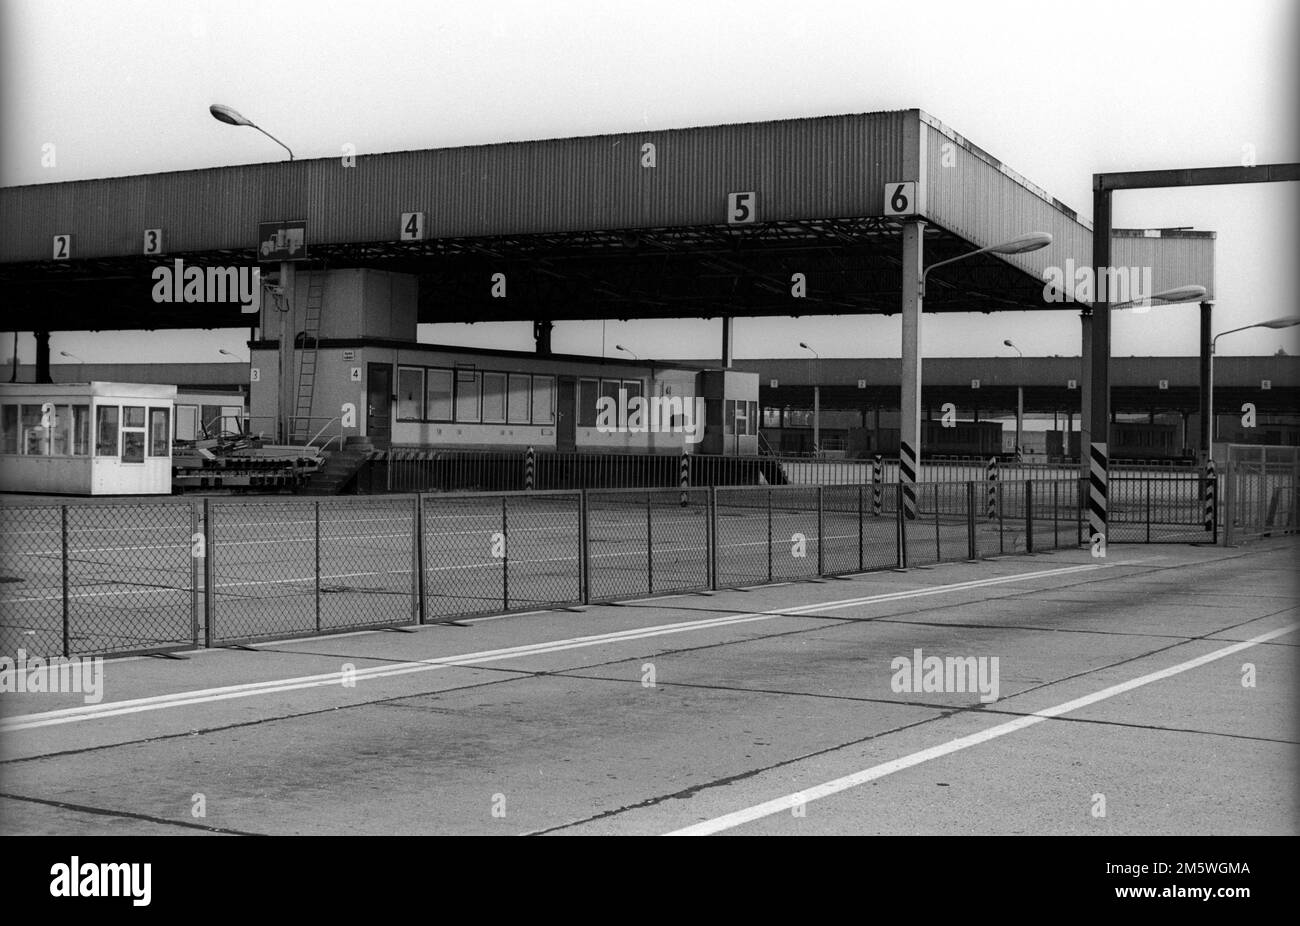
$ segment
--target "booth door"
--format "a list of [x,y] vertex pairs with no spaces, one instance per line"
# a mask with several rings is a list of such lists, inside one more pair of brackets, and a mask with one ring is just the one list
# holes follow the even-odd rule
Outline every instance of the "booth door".
[[391,441],[391,405],[393,392],[391,364],[369,363],[367,373],[367,435],[374,443],[385,444]]
[[576,448],[576,379],[572,377],[559,377],[557,384],[556,407],[556,450],[560,452],[574,452]]

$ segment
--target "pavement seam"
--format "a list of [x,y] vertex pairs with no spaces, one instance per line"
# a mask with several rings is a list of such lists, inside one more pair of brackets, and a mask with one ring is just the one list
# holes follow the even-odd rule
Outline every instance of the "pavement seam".
[[139,820],[158,824],[202,831],[220,835],[260,836],[265,834],[194,823],[182,820],[174,820],[128,811],[121,811],[60,801],[38,798],[6,792],[0,792],[0,799],[8,799],[32,803],[101,816],[108,816]]

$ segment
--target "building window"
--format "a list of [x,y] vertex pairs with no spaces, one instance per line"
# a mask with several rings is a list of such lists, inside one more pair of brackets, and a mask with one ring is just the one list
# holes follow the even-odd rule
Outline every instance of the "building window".
[[113,457],[118,456],[118,439],[120,411],[117,406],[102,406],[96,406],[96,456]]
[[150,408],[149,413],[149,455],[156,457],[166,457],[170,455],[170,431],[168,410],[164,408]]
[[781,412],[780,408],[766,407],[763,410],[763,428],[777,428],[781,427]]
[[508,388],[508,421],[513,424],[529,424],[529,407],[530,397],[529,376],[525,374],[513,374],[509,374]]
[[423,419],[424,385],[424,370],[420,368],[399,367],[398,376],[397,421],[417,421]]
[[583,379],[579,381],[578,396],[577,425],[581,427],[594,427],[597,419],[597,403],[600,396],[600,383],[593,379]]
[[6,404],[0,407],[0,453],[11,454],[17,454],[19,445],[18,433],[18,404]]
[[506,373],[484,372],[482,376],[482,420],[486,423],[504,423],[506,419],[506,391],[507,377]]
[[532,376],[532,420],[534,424],[553,424],[555,419],[554,406],[554,378],[550,376]]
[[455,388],[455,421],[460,422],[474,423],[481,421],[481,374],[473,370],[457,370]]
[[426,377],[426,419],[433,421],[451,421],[453,416],[453,371],[442,369],[428,369]]

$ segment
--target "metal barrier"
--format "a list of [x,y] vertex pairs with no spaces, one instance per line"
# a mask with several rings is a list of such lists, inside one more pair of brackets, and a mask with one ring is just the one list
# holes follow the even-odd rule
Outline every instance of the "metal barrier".
[[1228,545],[1272,535],[1296,533],[1300,528],[1300,448],[1287,446],[1229,445],[1226,466],[1219,494],[1223,504],[1224,543]]
[[[916,518],[903,518],[901,485],[869,481],[827,485],[681,485],[679,474],[663,487],[305,498],[297,497],[65,504],[41,507],[0,505],[0,653],[103,654],[154,652],[200,644],[216,646],[618,600],[1078,547],[1084,543],[1085,482],[1077,478],[1046,480],[1000,478],[991,484],[981,478],[917,484]],[[1152,478],[1120,474],[1112,481],[1111,542],[1214,542],[1214,517],[1206,531],[1204,498],[1225,495],[1238,533],[1257,523],[1267,530],[1296,530],[1295,483],[1283,473],[1261,489],[1256,478],[1237,480],[1235,491],[1216,493],[1214,480],[1177,472]],[[670,475],[681,460],[668,456]]]

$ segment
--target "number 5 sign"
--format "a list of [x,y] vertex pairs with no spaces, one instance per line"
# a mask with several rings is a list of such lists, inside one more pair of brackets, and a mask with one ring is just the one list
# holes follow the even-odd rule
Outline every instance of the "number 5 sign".
[[886,185],[884,195],[884,215],[889,216],[903,216],[916,214],[916,182],[894,182]]
[[727,224],[750,224],[756,222],[756,192],[751,191],[747,192],[733,192],[727,194]]

